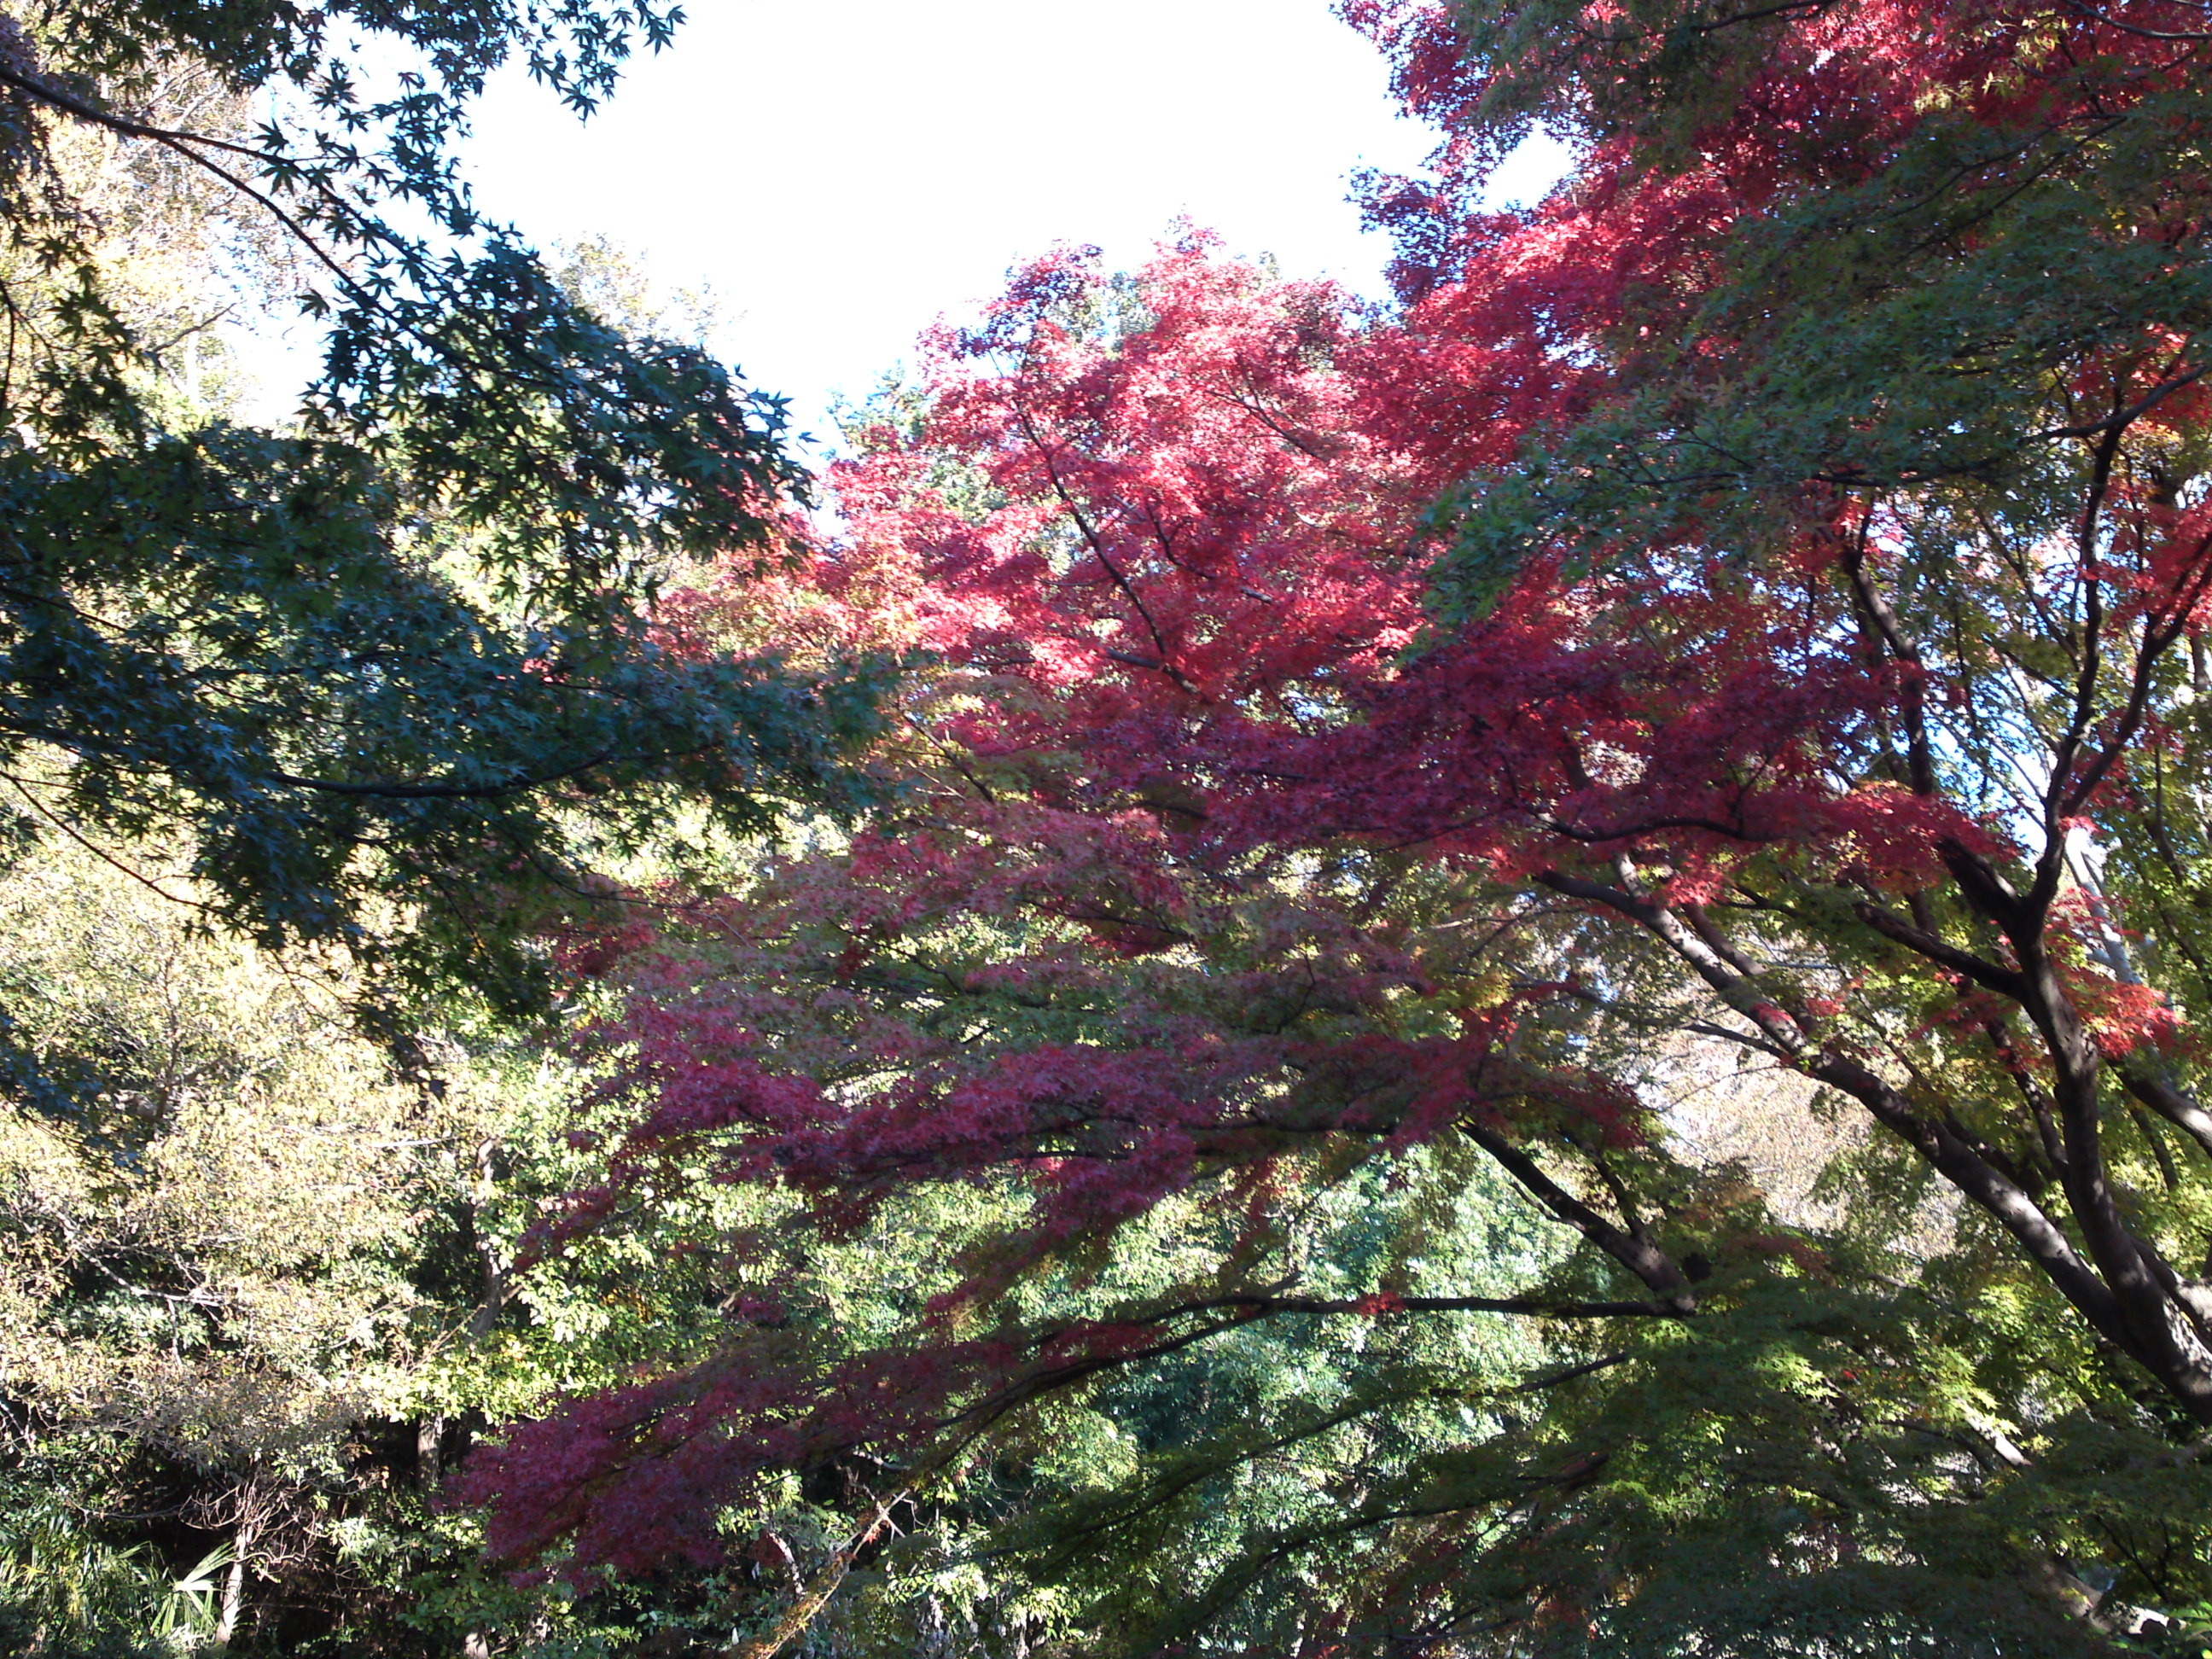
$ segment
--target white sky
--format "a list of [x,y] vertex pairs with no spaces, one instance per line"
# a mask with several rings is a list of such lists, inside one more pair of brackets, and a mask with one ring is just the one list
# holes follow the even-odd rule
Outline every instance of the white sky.
[[605,235],[630,252],[664,287],[711,287],[726,324],[716,344],[757,386],[791,396],[798,425],[822,434],[831,396],[863,397],[939,315],[963,315],[997,290],[1007,266],[1061,240],[1097,243],[1117,266],[1137,262],[1180,215],[1222,233],[1233,252],[1275,254],[1287,275],[1327,274],[1374,294],[1388,250],[1345,198],[1354,167],[1417,169],[1434,136],[1395,115],[1381,56],[1318,0],[1121,0],[1105,7],[1045,0],[696,0],[671,51],[630,65],[616,100],[583,125],[518,73],[501,78],[482,103],[467,161],[482,208],[542,242]]

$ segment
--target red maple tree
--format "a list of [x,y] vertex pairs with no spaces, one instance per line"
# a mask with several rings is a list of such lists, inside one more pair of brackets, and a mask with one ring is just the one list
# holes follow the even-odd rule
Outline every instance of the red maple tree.
[[[2181,0],[2036,11],[2002,3],[1808,4],[1738,15],[1692,4],[1352,8],[1393,54],[1408,106],[1451,126],[1435,179],[1374,184],[1375,210],[1400,234],[1399,306],[1372,313],[1323,285],[1279,281],[1191,235],[1123,282],[1067,251],[1028,266],[975,328],[935,335],[925,378],[836,473],[848,529],[793,584],[784,626],[921,651],[907,794],[842,848],[780,859],[741,891],[682,897],[677,924],[593,959],[635,994],[614,1046],[643,1115],[566,1226],[590,1226],[681,1164],[792,1194],[808,1225],[852,1237],[916,1193],[967,1186],[1006,1208],[958,1246],[894,1339],[853,1344],[807,1324],[763,1284],[719,1355],[521,1428],[472,1473],[500,1551],[630,1565],[718,1548],[712,1517],[775,1474],[866,1447],[924,1486],[1036,1403],[1273,1320],[1506,1316],[1595,1337],[1576,1375],[1674,1363],[1675,1330],[1714,1331],[1777,1285],[1898,1285],[1818,1227],[1692,1170],[1653,1080],[1668,1042],[1729,1049],[1850,1106],[1976,1217],[1966,1228],[2110,1365],[2134,1425],[2212,1425],[2212,1287],[2198,1278],[2212,1122],[2192,1093],[2208,819],[2195,801],[2212,507],[2206,503],[2204,27]],[[1291,1217],[1324,1170],[1449,1141],[1475,1147],[1582,1249],[1510,1294],[1309,1293],[1280,1261]],[[1443,1644],[1470,1628],[1433,1565],[1490,1552],[1531,1487],[1578,1492],[1640,1431],[1580,1425],[1572,1476],[1492,1435],[1483,1477],[1422,1513],[1421,1583],[1376,1568],[1368,1595]],[[1212,1247],[1134,1295],[1086,1300],[1079,1272],[1167,1207],[1211,1218]],[[1581,157],[1569,181],[1525,213],[1471,209],[1483,169],[1534,121],[1572,130]],[[1870,1335],[1808,1358],[1822,1401],[1912,1365]],[[1532,1620],[1605,1601],[1529,1555],[1510,1601]]]

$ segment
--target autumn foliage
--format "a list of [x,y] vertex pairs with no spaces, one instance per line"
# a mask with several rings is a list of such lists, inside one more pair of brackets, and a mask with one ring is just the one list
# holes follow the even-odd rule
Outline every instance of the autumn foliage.
[[[568,947],[627,1001],[596,1041],[635,1123],[542,1247],[605,1228],[702,1176],[764,1194],[757,1228],[705,1239],[732,1279],[729,1338],[714,1354],[521,1427],[468,1477],[507,1557],[629,1570],[720,1558],[789,1480],[867,1468],[847,1508],[871,1549],[887,1504],[1066,1566],[1171,1509],[1190,1458],[1223,1481],[1263,1452],[1200,1413],[1124,1485],[998,1522],[975,1483],[1071,1401],[1111,1412],[1257,1330],[1364,1329],[1364,1358],[1288,1413],[1265,1455],[1442,1397],[1492,1401],[1388,1463],[1328,1465],[1322,1513],[1269,1512],[1157,1605],[1097,1589],[1069,1627],[1102,1651],[1153,1652],[1233,1625],[1255,1652],[1514,1652],[1705,1627],[1812,1641],[1860,1607],[1974,1651],[2090,1650],[2126,1603],[2181,1611],[2207,1594],[2202,1434],[2212,1425],[2211,1118],[2197,1102],[2208,818],[2200,795],[2212,532],[2203,331],[2212,317],[2205,17],[2179,0],[2045,9],[1971,1],[1722,9],[1678,3],[1349,9],[1392,57],[1407,105],[1447,128],[1433,178],[1369,184],[1401,250],[1391,308],[1268,273],[1188,233],[1125,278],[1069,250],[1025,266],[976,325],[934,334],[921,379],[878,408],[834,478],[844,522],[784,592],[691,595],[684,623],[911,653],[894,803],[854,833],[795,843],[726,890],[661,893],[661,924]],[[1308,1220],[1329,1191],[1478,1180],[1543,1239],[1518,1273],[1445,1258],[1427,1220],[1324,1267]],[[1698,1152],[1678,1109],[1699,1079],[1749,1066],[1834,1159],[1826,1209]],[[913,1257],[896,1328],[841,1327],[799,1264],[859,1240]],[[1534,124],[1575,138],[1571,176],[1528,210],[1481,210],[1484,169]],[[1530,1332],[1522,1369],[1484,1371],[1402,1333],[1479,1320]],[[2164,1553],[2124,1548],[2090,1467],[2136,1470]]]

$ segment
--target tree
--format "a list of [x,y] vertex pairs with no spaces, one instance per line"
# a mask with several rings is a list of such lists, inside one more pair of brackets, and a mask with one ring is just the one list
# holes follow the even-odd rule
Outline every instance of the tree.
[[[722,1354],[526,1425],[471,1474],[505,1551],[630,1566],[721,1543],[823,1470],[845,1470],[851,1540],[753,1652],[774,1647],[888,1525],[958,1541],[1016,1595],[1048,1591],[1066,1642],[1097,1652],[2193,1652],[2212,1590],[2212,1294],[2203,1277],[2212,1122],[2199,1103],[2206,585],[2206,31],[2182,5],[1791,7],[1747,14],[1664,3],[1365,11],[1414,106],[1455,124],[1435,180],[1376,185],[1377,210],[1401,232],[1401,307],[1384,318],[1182,246],[1118,291],[1073,256],[1031,267],[838,480],[854,529],[792,603],[821,629],[926,643],[947,665],[909,710],[915,788],[872,830],[574,957],[637,999],[613,1040],[643,1109],[566,1229],[617,1229],[678,1170],[786,1191],[788,1218],[728,1243],[738,1325]],[[1683,1097],[1742,1068],[1828,1166],[1819,1193],[1762,1192],[1789,1147],[1700,1157]],[[797,1266],[814,1234],[897,1261],[906,1320],[855,1330]],[[1575,176],[1528,214],[1470,210],[1483,164],[1538,121],[1581,145]],[[1186,1407],[1267,1330],[1336,1355],[1254,1415]],[[1426,1196],[1403,1212],[1369,1196],[1375,1243],[1310,1221],[1376,1170]],[[1129,1456],[1103,1480],[1038,1449],[1076,1419],[1129,1436]],[[1518,1343],[1454,1344],[1440,1330],[1504,1326]],[[861,1631],[875,1588],[826,1605]],[[1287,1466],[1307,1502],[1263,1490]]]
[[[0,546],[0,744],[17,833],[100,844],[186,836],[209,916],[270,945],[342,945],[417,987],[459,977],[509,1003],[532,994],[529,896],[572,893],[593,858],[659,832],[684,802],[714,823],[757,829],[788,799],[827,799],[842,787],[839,753],[866,728],[867,672],[856,665],[798,680],[774,656],[680,658],[653,635],[650,603],[673,565],[715,557],[773,563],[802,475],[783,449],[781,411],[693,344],[638,336],[567,293],[514,233],[481,217],[457,175],[451,147],[486,76],[512,56],[587,113],[635,47],[665,44],[677,15],[649,5],[538,7],[56,6],[0,22],[0,149],[5,151]],[[323,329],[326,355],[296,429],[255,429],[194,398],[193,367],[222,311],[291,287]],[[149,247],[183,237],[204,257],[149,270]],[[68,1076],[22,1074],[17,1085],[69,1098]]]
[[[187,911],[79,848],[26,856],[0,885],[0,981],[22,1012],[19,1036],[37,1059],[58,1050],[99,1061],[101,1091],[66,1116],[9,1102],[0,1117],[0,1648],[21,1656],[172,1655],[216,1641],[236,1653],[449,1654],[471,1644],[538,1642],[571,1653],[631,1652],[644,1635],[716,1622],[731,1589],[708,1582],[609,1587],[580,1597],[561,1585],[516,1588],[480,1562],[480,1527],[436,1502],[438,1480],[484,1425],[542,1407],[559,1391],[614,1383],[641,1363],[678,1364],[705,1350],[722,1291],[676,1243],[702,1226],[741,1218],[750,1194],[705,1191],[670,1199],[661,1238],[634,1237],[531,1268],[517,1247],[544,1205],[590,1171],[576,1146],[578,1078],[533,1032],[479,1018],[413,1030],[439,1086],[398,1084],[314,964],[206,934]],[[135,858],[170,885],[178,873],[140,847]]]

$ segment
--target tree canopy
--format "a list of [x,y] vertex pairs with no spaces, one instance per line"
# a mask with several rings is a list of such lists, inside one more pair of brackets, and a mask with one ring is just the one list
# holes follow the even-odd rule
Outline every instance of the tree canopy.
[[[2198,1103],[2205,672],[2206,29],[2189,6],[1808,5],[1744,12],[1665,4],[1360,8],[1414,106],[1451,125],[1434,179],[1372,183],[1374,211],[1401,234],[1400,305],[1379,314],[1185,241],[1121,284],[1073,252],[1030,265],[975,328],[950,331],[834,480],[851,527],[795,585],[793,628],[929,650],[943,665],[908,705],[913,792],[865,832],[577,954],[632,997],[605,1040],[643,1115],[548,1241],[620,1227],[693,1171],[787,1196],[722,1250],[738,1299],[719,1349],[519,1430],[468,1475],[503,1553],[627,1569],[723,1554],[730,1527],[845,1470],[854,1541],[910,1584],[974,1560],[1000,1618],[1022,1609],[1076,1652],[2081,1652],[2191,1640],[2205,1610],[2212,1299],[2203,1273],[2212,1122]],[[1483,170],[1534,124],[1578,146],[1572,176],[1525,213],[1475,209]],[[799,1264],[850,1239],[902,1261],[902,1314],[859,1326]],[[1770,1125],[1728,1158],[1698,1144],[1744,1113],[1747,1087]],[[899,1596],[875,1582],[839,1601],[856,1633]],[[1077,1468],[1050,1440],[1127,1448]]]
[[[515,933],[530,894],[574,889],[602,846],[634,843],[686,803],[727,825],[757,830],[787,799],[824,800],[843,787],[840,753],[867,729],[867,673],[859,666],[793,677],[772,653],[681,655],[653,634],[650,599],[684,561],[773,562],[804,477],[785,452],[781,404],[748,390],[696,343],[637,335],[570,293],[515,234],[480,215],[456,171],[453,147],[487,75],[513,57],[580,111],[603,98],[630,52],[665,43],[676,15],[650,5],[415,6],[57,6],[0,20],[0,135],[7,342],[1,428],[0,741],[17,833],[99,845],[185,836],[208,911],[270,945],[342,945],[419,985],[461,976],[507,1001],[526,994],[534,969]],[[201,373],[222,315],[297,302],[322,331],[323,365],[293,422],[241,424]]]
[[[135,13],[243,89],[301,87],[311,125],[211,144],[128,104],[154,60],[33,29],[6,70],[46,160],[23,173],[25,361],[21,545],[57,573],[18,629],[57,709],[97,686],[179,686],[161,741],[26,723],[24,799],[71,835],[169,836],[178,884],[259,943],[145,948],[107,864],[48,847],[13,878],[99,924],[12,929],[3,982],[74,988],[17,1037],[46,1076],[78,1065],[92,1108],[0,1139],[13,1479],[66,1493],[0,1532],[0,1607],[52,1650],[167,1606],[173,1627],[279,1651],[1015,1656],[2201,1656],[2212,1638],[2211,797],[2212,368],[2212,30],[2196,0],[1820,0],[1738,10],[1692,0],[1352,0],[1408,106],[1446,134],[1427,177],[1365,181],[1398,251],[1387,306],[1235,257],[1194,228],[1119,275],[1080,247],[1038,257],[853,420],[823,520],[799,519],[772,413],[691,349],[624,337],[466,204],[443,148],[487,66],[513,51],[586,104],[657,13]],[[251,172],[320,270],[332,349],[298,432],[252,434],[185,411],[68,194],[89,189],[55,133]],[[397,939],[427,994],[395,1026],[423,1058],[395,1083],[282,988],[314,943]],[[560,1033],[434,996],[470,927],[564,992]],[[1576,159],[1536,205],[1486,208],[1489,169],[1538,129]],[[424,54],[387,97],[337,44],[348,20]],[[728,833],[682,860],[655,839],[679,795]],[[161,1577],[123,1553],[124,1515],[160,1516]],[[592,848],[610,904],[552,906]]]

